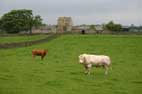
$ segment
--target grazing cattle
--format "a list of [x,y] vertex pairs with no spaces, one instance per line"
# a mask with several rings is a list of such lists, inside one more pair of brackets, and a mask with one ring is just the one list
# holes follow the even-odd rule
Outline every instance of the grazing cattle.
[[105,74],[107,75],[108,74],[108,70],[111,63],[110,57],[109,56],[101,55],[95,55],[85,54],[81,54],[79,57],[79,63],[83,64],[85,68],[85,73],[91,74],[90,73],[90,69],[91,71],[92,66],[98,67],[102,67],[105,68]]
[[37,56],[41,56],[42,61],[43,59],[44,58],[48,51],[47,50],[39,49],[35,49],[33,50],[32,51],[32,55],[34,59],[36,55]]

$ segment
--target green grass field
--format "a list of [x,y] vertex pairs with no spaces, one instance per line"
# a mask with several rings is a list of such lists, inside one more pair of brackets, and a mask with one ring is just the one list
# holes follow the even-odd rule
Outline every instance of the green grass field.
[[34,35],[32,36],[19,36],[13,37],[15,36],[4,37],[0,37],[0,43],[7,43],[20,42],[30,41],[42,39],[47,37],[49,35]]
[[[141,94],[142,92],[142,36],[140,35],[99,35],[63,35],[49,42],[28,47],[22,48],[10,49],[4,50],[0,49],[0,94]],[[108,75],[104,75],[104,69],[100,68],[93,68],[90,75],[84,74],[83,70],[83,66],[78,63],[78,56],[83,53],[97,54],[101,54],[110,55],[112,62],[112,70],[109,71]],[[49,49],[48,55],[44,59],[42,62],[39,57],[36,57],[35,60],[32,59],[31,50],[37,48]]]

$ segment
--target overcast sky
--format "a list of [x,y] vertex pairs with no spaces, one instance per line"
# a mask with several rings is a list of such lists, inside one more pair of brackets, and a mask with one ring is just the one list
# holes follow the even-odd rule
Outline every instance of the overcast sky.
[[43,19],[44,23],[49,24],[56,24],[57,22],[57,18],[61,16],[68,16],[72,17],[74,25],[85,24],[99,24],[106,23],[111,20],[112,20],[116,23],[119,23],[125,25],[135,24],[136,25],[142,25],[142,0],[0,0],[0,16],[1,16],[5,13],[9,12],[10,10],[17,9],[32,9],[35,16],[36,15],[40,15]]

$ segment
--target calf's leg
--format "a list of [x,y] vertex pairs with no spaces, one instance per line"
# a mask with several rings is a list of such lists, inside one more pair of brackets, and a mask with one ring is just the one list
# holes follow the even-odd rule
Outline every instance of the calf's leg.
[[45,59],[44,58],[44,56],[41,56],[41,60]]
[[33,60],[35,57],[35,55],[33,53],[32,56]]

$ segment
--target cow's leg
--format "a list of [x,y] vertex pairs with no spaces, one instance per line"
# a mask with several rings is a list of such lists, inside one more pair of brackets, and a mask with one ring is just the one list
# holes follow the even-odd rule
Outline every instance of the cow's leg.
[[109,74],[108,73],[108,66],[106,65],[104,66],[105,70],[105,75]]
[[88,73],[88,69],[87,65],[84,65],[85,71],[84,73],[86,73],[84,74]]
[[92,65],[90,64],[88,64],[87,67],[87,71],[90,76],[90,73]]
[[88,69],[88,73],[90,76],[91,67],[89,67]]

